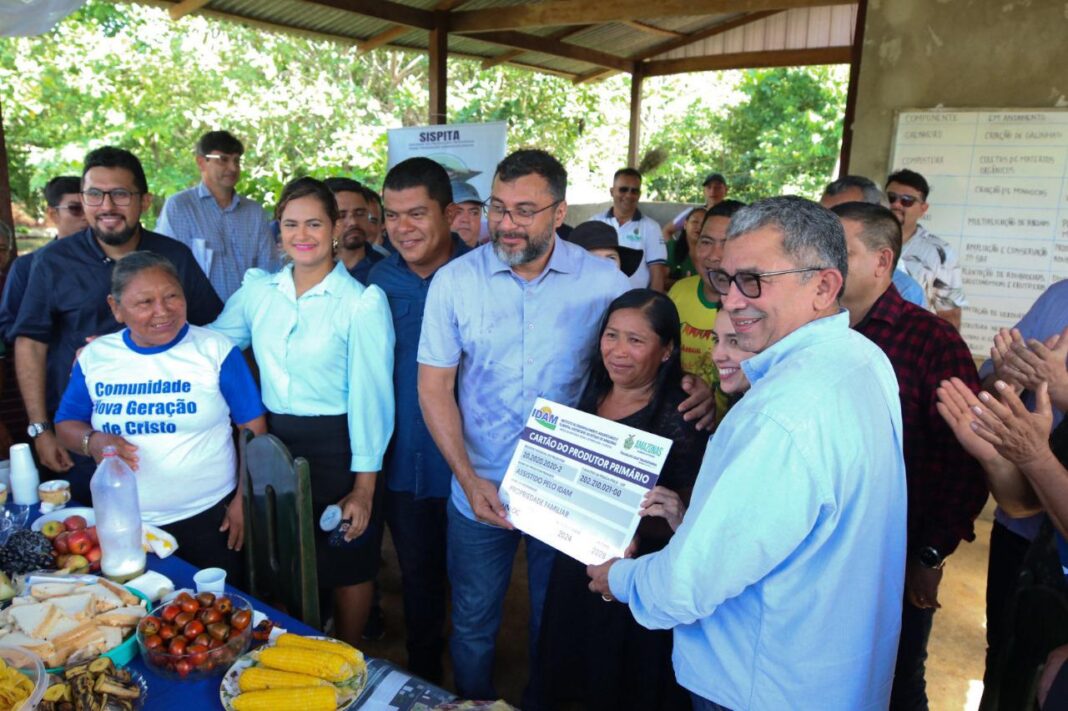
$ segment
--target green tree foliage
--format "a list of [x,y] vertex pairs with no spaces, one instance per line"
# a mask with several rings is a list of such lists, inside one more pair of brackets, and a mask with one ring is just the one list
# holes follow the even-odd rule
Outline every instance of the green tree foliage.
[[663,156],[659,167],[646,176],[647,194],[654,199],[687,201],[700,199],[699,183],[704,174],[714,170],[727,176],[732,197],[746,201],[783,193],[817,196],[832,176],[839,152],[846,85],[845,68],[833,67],[745,70],[736,88],[741,100],[710,111],[699,98],[685,111],[650,136],[646,144]]

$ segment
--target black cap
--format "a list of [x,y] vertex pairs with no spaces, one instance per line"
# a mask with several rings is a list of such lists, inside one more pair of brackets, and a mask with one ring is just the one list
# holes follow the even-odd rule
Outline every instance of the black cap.
[[640,265],[643,257],[643,251],[619,245],[617,230],[606,223],[595,220],[591,220],[575,227],[567,237],[568,241],[572,242],[588,250],[597,249],[615,249],[619,254],[622,272],[628,277],[634,274]]
[[712,182],[719,182],[725,184],[726,186],[727,182],[722,174],[717,172],[713,172],[707,176],[702,184],[703,187],[708,185]]

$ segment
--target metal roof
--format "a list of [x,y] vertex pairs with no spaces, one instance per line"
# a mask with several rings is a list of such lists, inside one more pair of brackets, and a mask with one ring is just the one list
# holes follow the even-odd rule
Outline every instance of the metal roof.
[[175,18],[194,12],[248,24],[265,29],[309,35],[369,48],[388,47],[426,51],[432,27],[446,28],[450,53],[567,76],[578,81],[636,69],[650,75],[717,69],[849,61],[857,15],[857,4],[838,0],[617,0],[608,5],[562,0],[544,0],[536,3],[500,0],[134,0],[143,4],[167,8]]

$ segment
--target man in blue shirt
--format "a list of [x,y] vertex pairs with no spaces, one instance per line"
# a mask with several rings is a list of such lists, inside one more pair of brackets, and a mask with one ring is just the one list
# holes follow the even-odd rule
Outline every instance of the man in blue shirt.
[[666,548],[654,554],[590,567],[591,590],[628,605],[638,622],[652,629],[674,628],[674,664],[678,681],[694,694],[694,709],[837,709],[852,711],[885,709],[889,700],[900,626],[905,556],[906,492],[898,384],[890,362],[877,346],[849,328],[849,316],[838,304],[848,265],[843,228],[832,213],[802,198],[780,196],[745,207],[731,219],[722,266],[710,278],[733,322],[741,348],[757,354],[741,365],[753,387],[729,412],[711,440],[683,522]]
[[333,177],[323,181],[333,194],[338,204],[339,216],[336,225],[335,239],[338,259],[343,262],[350,275],[362,284],[367,285],[371,268],[386,256],[372,248],[368,240],[371,228],[369,208],[364,186],[351,178]]
[[[537,396],[575,407],[586,380],[588,365],[596,351],[597,325],[609,303],[630,287],[616,265],[554,236],[566,213],[566,171],[555,158],[541,150],[520,150],[505,158],[497,167],[487,210],[492,241],[441,268],[430,286],[419,348],[419,398],[426,424],[453,474],[448,517],[447,563],[452,592],[452,634],[450,645],[457,691],[464,698],[497,698],[492,679],[495,643],[514,556],[520,540],[525,540],[531,608],[529,627],[532,678],[522,708],[537,707],[537,645],[542,610],[554,553],[550,547],[513,529],[496,492],[526,420]],[[390,241],[400,250],[422,238],[398,233],[389,226]]]
[[[69,471],[76,461],[57,442],[50,420],[67,385],[77,350],[86,344],[86,338],[121,330],[107,302],[113,265],[118,259],[135,250],[148,250],[166,257],[176,268],[188,302],[188,320],[196,326],[212,322],[222,309],[222,303],[187,248],[179,242],[141,228],[140,216],[152,203],[141,161],[126,150],[104,146],[87,154],[82,177],[82,196],[89,229],[47,246],[35,254],[24,299],[10,334],[15,340],[16,373],[30,423],[29,433],[41,464],[55,473]],[[88,476],[71,476],[72,492],[79,500],[89,502]],[[92,473],[92,459],[78,456],[79,474]]]
[[246,270],[256,267],[272,272],[278,265],[277,253],[268,215],[259,204],[236,193],[235,186],[240,177],[240,166],[244,148],[239,140],[226,131],[211,131],[201,136],[196,147],[196,161],[202,179],[199,185],[171,196],[163,206],[156,228],[159,233],[172,237],[189,247],[220,298],[225,302],[241,284]]
[[[47,206],[46,211],[47,218],[56,227],[56,238],[60,239],[84,230],[88,227],[81,198],[81,179],[76,176],[57,176],[46,184],[44,191]],[[3,293],[0,303],[0,338],[9,342],[14,338],[7,335],[17,316],[27,285],[34,252],[18,256],[12,264],[4,282]]]
[[402,161],[388,172],[383,189],[385,222],[399,250],[371,269],[369,282],[381,288],[389,299],[396,339],[394,369],[396,420],[393,437],[384,465],[386,488],[384,493],[385,513],[400,565],[409,671],[436,683],[441,683],[446,613],[446,509],[452,475],[448,465],[431,438],[419,406],[417,387],[417,352],[428,290],[438,268],[470,250],[458,236],[450,233],[450,222],[454,208],[448,175],[440,165],[430,159],[419,157]]

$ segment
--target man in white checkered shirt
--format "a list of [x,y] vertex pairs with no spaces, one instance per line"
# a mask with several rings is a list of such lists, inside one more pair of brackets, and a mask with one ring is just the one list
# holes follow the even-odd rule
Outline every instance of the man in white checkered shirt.
[[917,222],[928,210],[929,185],[922,175],[906,168],[890,174],[886,184],[886,193],[891,210],[901,223],[903,244],[901,262],[906,270],[923,288],[932,311],[960,330],[962,307],[967,305],[963,289],[962,273],[957,252],[945,241],[933,235]]

